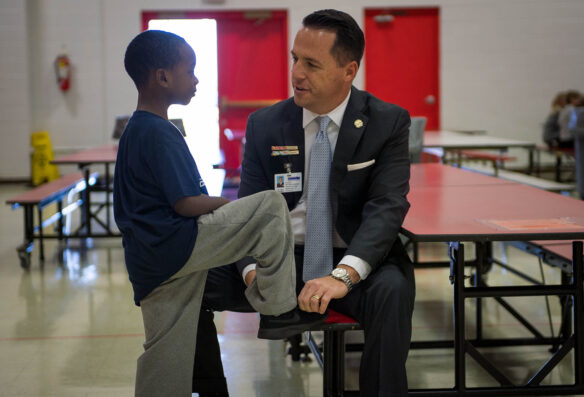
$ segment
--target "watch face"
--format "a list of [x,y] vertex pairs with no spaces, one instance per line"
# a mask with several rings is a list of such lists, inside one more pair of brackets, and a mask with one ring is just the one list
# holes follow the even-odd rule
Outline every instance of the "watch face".
[[344,269],[340,268],[335,268],[332,273],[334,277],[343,277],[348,272]]

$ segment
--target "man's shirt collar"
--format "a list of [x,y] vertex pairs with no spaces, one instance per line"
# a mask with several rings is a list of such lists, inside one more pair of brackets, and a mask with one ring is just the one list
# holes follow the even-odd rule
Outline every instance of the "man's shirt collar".
[[330,112],[326,114],[318,114],[304,108],[303,109],[303,128],[307,128],[305,127],[316,118],[322,116],[328,116],[335,125],[340,129],[343,117],[351,94],[351,89],[346,97],[343,102]]

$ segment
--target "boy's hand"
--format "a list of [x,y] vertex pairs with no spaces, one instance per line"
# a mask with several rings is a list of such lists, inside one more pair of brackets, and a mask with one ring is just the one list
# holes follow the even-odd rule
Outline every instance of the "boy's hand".
[[250,270],[246,275],[244,281],[246,285],[247,286],[248,286],[252,283],[256,276],[256,270]]

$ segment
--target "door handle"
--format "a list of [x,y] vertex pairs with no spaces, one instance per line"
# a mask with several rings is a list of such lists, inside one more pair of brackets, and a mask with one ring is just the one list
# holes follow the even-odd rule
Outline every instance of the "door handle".
[[427,104],[432,105],[436,103],[436,99],[435,96],[430,94],[431,95],[427,95],[424,99],[424,102]]

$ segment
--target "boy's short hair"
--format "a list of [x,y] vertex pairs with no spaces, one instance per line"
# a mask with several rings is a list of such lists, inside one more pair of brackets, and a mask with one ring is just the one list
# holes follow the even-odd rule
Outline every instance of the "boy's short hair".
[[134,82],[137,88],[142,87],[148,80],[150,73],[157,69],[169,69],[175,66],[181,59],[180,49],[182,45],[187,45],[186,41],[181,37],[175,34],[169,32],[157,30],[147,30],[137,35],[129,44],[126,50],[124,60],[124,65],[127,72]]
[[331,53],[339,65],[343,66],[354,60],[359,66],[363,55],[365,46],[365,41],[363,32],[355,20],[348,14],[339,10],[329,9],[324,10],[316,11],[304,18],[302,22],[304,27],[312,29],[323,30],[331,32],[336,34],[336,39],[331,49]]

